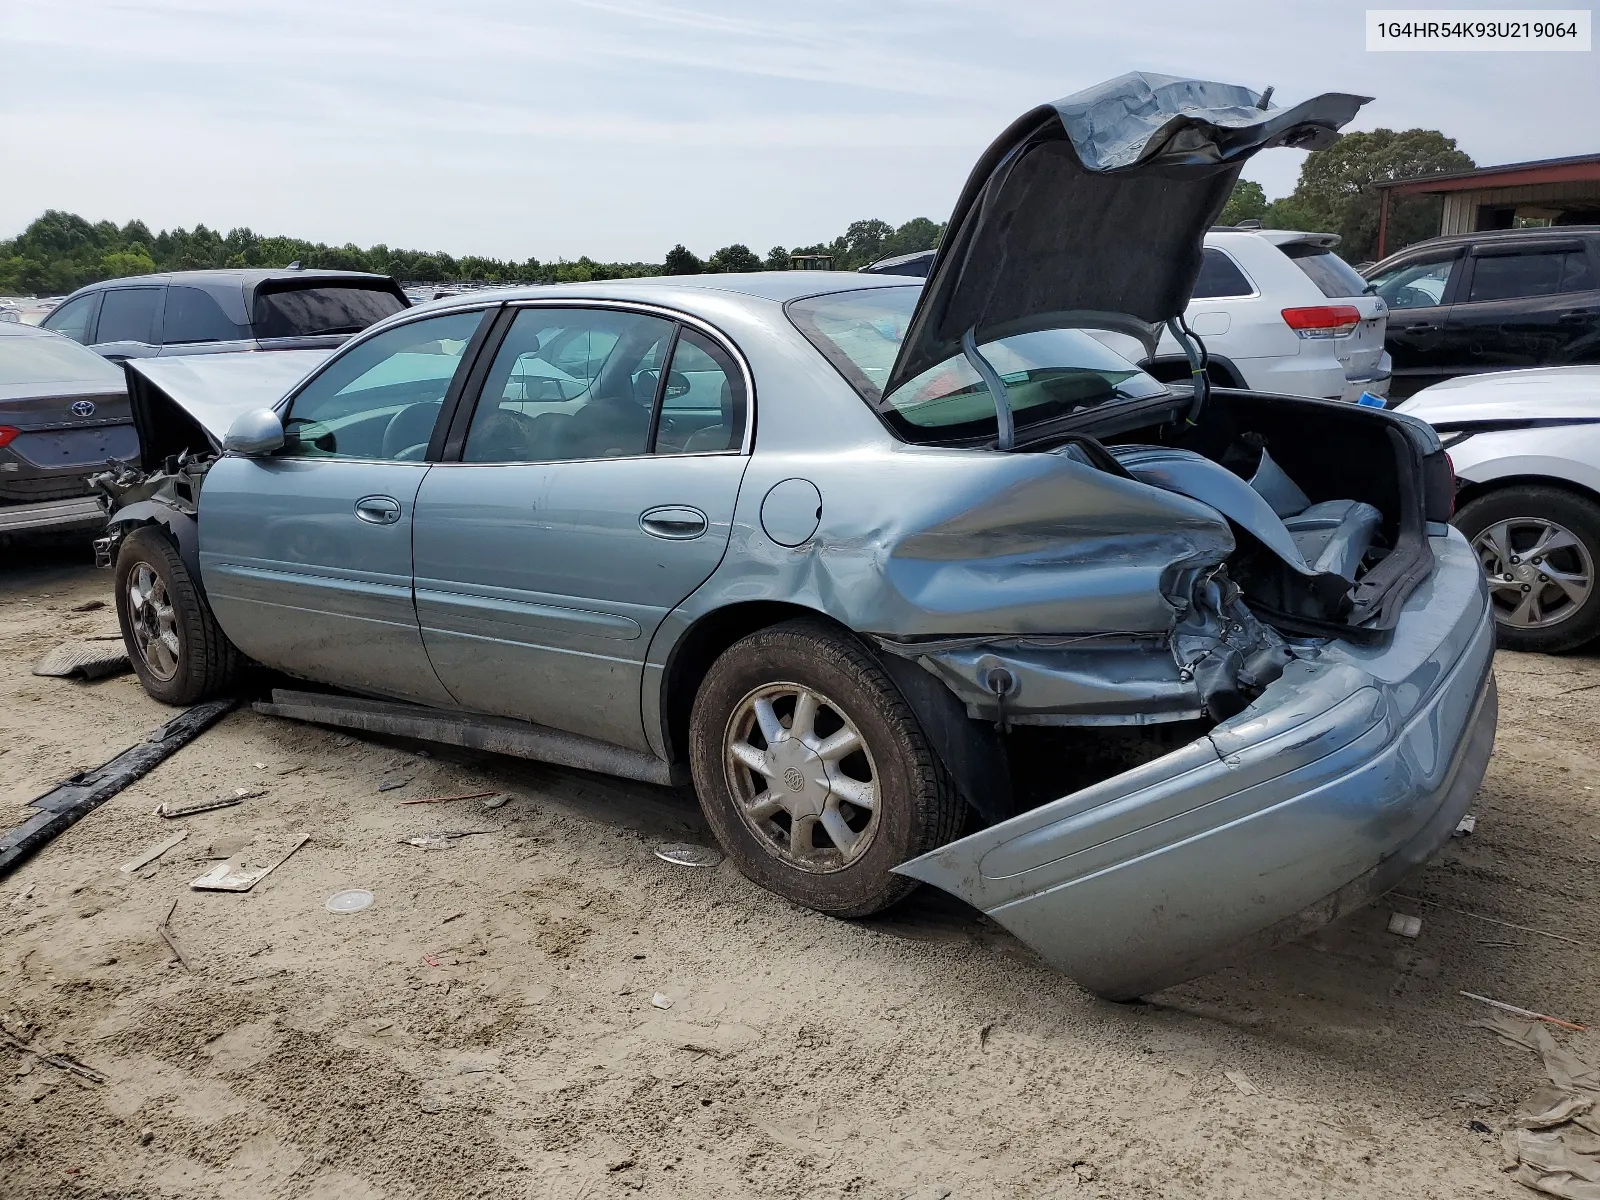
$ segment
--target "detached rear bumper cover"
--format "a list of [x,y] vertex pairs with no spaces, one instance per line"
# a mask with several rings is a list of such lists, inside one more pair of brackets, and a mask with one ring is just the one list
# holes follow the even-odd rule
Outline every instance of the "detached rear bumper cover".
[[1432,539],[1436,570],[1411,596],[1390,639],[1381,648],[1330,644],[1293,664],[1246,711],[1171,754],[903,864],[897,871],[942,888],[982,909],[1073,979],[1103,995],[1125,999],[1191,978],[1246,950],[1307,932],[1386,890],[1443,845],[1478,789],[1492,748],[1497,706],[1492,669],[1494,630],[1479,564],[1459,532]]

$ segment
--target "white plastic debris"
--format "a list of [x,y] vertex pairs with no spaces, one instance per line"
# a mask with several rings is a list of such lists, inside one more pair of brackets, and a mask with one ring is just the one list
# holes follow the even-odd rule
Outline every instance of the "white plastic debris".
[[654,852],[657,857],[675,865],[699,868],[716,867],[722,860],[722,855],[717,849],[683,842],[659,845]]
[[1233,1083],[1240,1093],[1249,1096],[1259,1095],[1259,1090],[1243,1072],[1237,1071],[1225,1071],[1224,1076]]
[[1466,836],[1474,833],[1476,824],[1476,817],[1472,814],[1466,814],[1460,820],[1454,831],[1454,836]]
[[673,1001],[662,993],[658,992],[654,992],[651,998],[651,1003],[653,1007],[664,1010],[672,1007]]
[[371,907],[374,902],[373,892],[363,889],[349,889],[332,894],[327,901],[325,907],[330,913],[343,914],[353,913]]
[[1404,937],[1413,939],[1419,936],[1422,925],[1421,918],[1395,912],[1391,914],[1388,926],[1388,932]]

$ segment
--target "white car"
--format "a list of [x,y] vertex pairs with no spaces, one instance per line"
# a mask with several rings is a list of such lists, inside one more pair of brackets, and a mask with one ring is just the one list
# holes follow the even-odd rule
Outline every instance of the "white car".
[[1600,560],[1600,365],[1532,369],[1464,376],[1429,386],[1396,407],[1433,425],[1452,460],[1458,481],[1456,524],[1467,536],[1482,561],[1494,603],[1501,646],[1512,649],[1554,652],[1576,648],[1600,636],[1600,599],[1595,588],[1596,565]]
[[[1203,265],[1186,313],[1187,323],[1207,347],[1211,380],[1218,385],[1355,402],[1365,392],[1386,397],[1391,378],[1391,360],[1384,348],[1388,310],[1385,301],[1368,291],[1366,281],[1334,252],[1338,234],[1218,227],[1205,234]],[[1152,375],[1169,382],[1188,378],[1189,367],[1174,339],[1166,333],[1149,363]]]

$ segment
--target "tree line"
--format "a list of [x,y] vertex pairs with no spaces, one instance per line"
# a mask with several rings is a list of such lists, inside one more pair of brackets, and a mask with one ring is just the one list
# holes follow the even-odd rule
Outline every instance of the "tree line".
[[[853,270],[884,257],[935,248],[944,230],[943,224],[921,216],[896,226],[877,219],[855,221],[834,240],[790,248],[774,245],[763,258],[743,243],[728,244],[702,259],[679,243],[659,263],[633,262],[509,260],[377,246],[333,245],[236,228],[224,234],[203,225],[154,232],[139,219],[120,225],[49,209],[14,239],[0,241],[0,294],[62,294],[103,279],[156,272],[207,268],[282,267],[296,260],[306,267],[372,271],[415,282],[555,283],[669,274],[788,269],[793,255],[829,256],[835,269]],[[1373,257],[1376,248],[1378,196],[1372,185],[1384,180],[1472,168],[1474,161],[1438,130],[1377,130],[1346,135],[1327,149],[1309,154],[1291,195],[1269,202],[1259,184],[1241,180],[1220,219],[1225,225],[1254,218],[1269,227],[1340,233],[1342,255],[1354,263]],[[1441,202],[1435,197],[1397,199],[1391,208],[1388,245],[1391,251],[1435,235]]]

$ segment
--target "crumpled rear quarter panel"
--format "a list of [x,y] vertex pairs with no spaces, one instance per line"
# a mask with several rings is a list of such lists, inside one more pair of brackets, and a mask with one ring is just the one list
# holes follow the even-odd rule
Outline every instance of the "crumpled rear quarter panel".
[[1387,648],[1332,646],[1316,660],[1293,663],[1246,711],[1176,752],[910,861],[897,870],[951,892],[984,910],[1065,973],[1097,993],[1127,998],[1209,970],[1224,952],[1324,901],[1359,879],[1384,885],[1437,850],[1476,791],[1487,764],[1495,717],[1492,674],[1493,628],[1478,562],[1458,532],[1434,539],[1436,573],[1413,594]]

